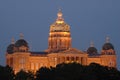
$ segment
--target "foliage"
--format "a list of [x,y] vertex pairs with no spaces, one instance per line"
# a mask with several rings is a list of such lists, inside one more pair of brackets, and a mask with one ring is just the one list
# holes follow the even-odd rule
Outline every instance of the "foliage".
[[14,72],[12,68],[8,66],[2,67],[4,66],[0,66],[0,79],[5,80],[13,80],[15,75],[14,76]]
[[36,80],[120,80],[120,71],[119,71],[115,68],[111,68],[104,66],[98,65],[100,64],[92,63],[88,66],[84,66],[80,64],[76,63],[67,63],[69,64],[61,63],[63,64],[58,64],[55,68],[51,67],[49,68],[43,67],[37,71],[36,76]]
[[34,76],[32,72],[26,72],[23,70],[22,70],[18,72],[15,77],[15,80],[34,80]]
[[99,65],[100,64],[92,63],[90,65],[86,66],[84,66],[78,63],[71,63],[65,64],[67,63],[61,63],[63,64],[59,64],[55,67],[54,67],[46,68],[48,67],[43,67],[38,70],[35,75],[32,72],[28,71],[27,72],[23,70],[19,71],[15,76],[14,73],[13,69],[8,66],[2,67],[4,66],[0,66],[0,79],[5,80],[120,80],[120,71],[119,71],[115,68],[108,67]]

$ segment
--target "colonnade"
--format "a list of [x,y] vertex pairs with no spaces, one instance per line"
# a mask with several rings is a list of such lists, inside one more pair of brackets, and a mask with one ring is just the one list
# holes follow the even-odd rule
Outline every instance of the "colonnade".
[[73,63],[74,62],[79,63],[85,65],[87,64],[87,58],[85,57],[72,56],[60,56],[62,57],[58,57],[57,60],[57,64],[62,63]]

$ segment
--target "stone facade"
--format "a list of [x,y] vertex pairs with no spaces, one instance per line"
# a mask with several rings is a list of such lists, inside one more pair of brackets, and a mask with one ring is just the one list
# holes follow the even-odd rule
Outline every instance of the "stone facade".
[[26,71],[30,71],[28,70],[35,72],[40,68],[45,66],[46,67],[50,67],[50,66],[54,67],[58,64],[63,63],[70,63],[75,62],[79,63],[83,65],[88,65],[91,63],[97,63],[103,65],[103,66],[116,67],[116,54],[113,45],[110,43],[109,38],[108,36],[106,39],[106,43],[104,44],[100,53],[98,53],[96,48],[95,48],[93,43],[91,43],[91,44],[87,51],[82,51],[72,47],[71,41],[72,41],[70,30],[70,26],[66,23],[65,22],[62,16],[62,14],[61,10],[59,10],[56,21],[51,25],[50,26],[50,30],[48,40],[48,49],[42,52],[33,52],[29,50],[28,42],[23,39],[23,35],[21,33],[21,38],[15,42],[13,38],[12,41],[12,43],[7,47],[6,56],[6,64],[13,68],[15,72],[16,73],[22,69]]

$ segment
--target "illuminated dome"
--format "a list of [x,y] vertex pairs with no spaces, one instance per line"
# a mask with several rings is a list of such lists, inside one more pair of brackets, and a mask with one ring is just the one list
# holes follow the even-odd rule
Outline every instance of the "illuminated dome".
[[65,32],[69,32],[70,30],[70,26],[66,23],[65,23],[63,18],[62,15],[63,15],[60,9],[59,12],[58,12],[56,21],[50,26],[50,32],[60,32],[58,31]]

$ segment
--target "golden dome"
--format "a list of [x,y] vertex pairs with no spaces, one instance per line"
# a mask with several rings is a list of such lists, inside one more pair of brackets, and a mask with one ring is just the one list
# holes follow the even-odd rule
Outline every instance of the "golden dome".
[[69,32],[70,30],[70,26],[66,23],[65,23],[63,18],[62,15],[63,15],[60,9],[59,12],[58,12],[56,21],[50,26],[50,32],[59,32],[60,31],[65,32]]

